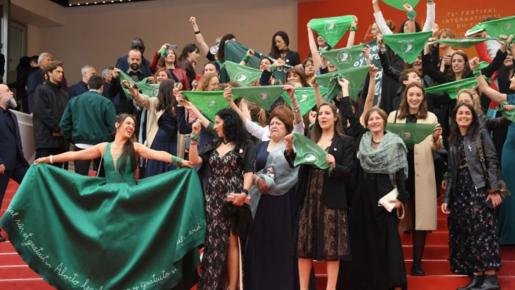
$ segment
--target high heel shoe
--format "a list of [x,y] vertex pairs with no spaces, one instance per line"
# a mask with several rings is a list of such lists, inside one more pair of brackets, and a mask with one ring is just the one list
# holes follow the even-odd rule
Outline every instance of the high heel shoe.
[[482,275],[473,275],[472,279],[471,280],[468,285],[462,288],[457,288],[457,290],[468,290],[477,289],[477,287],[479,287],[483,284],[484,276]]

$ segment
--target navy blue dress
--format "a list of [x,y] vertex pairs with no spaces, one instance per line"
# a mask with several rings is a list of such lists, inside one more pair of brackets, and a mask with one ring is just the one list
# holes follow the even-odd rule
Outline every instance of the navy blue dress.
[[[274,196],[262,193],[256,213],[253,226],[253,230],[249,238],[246,251],[245,270],[245,289],[254,290],[259,290],[263,289],[272,290],[292,290],[297,278],[295,264],[296,264],[294,231],[296,211],[294,207],[297,203],[294,200],[294,188],[282,196]],[[268,155],[267,149],[269,142],[262,142],[257,146],[256,155],[256,171],[265,168]]]
[[[153,141],[151,145],[151,149],[161,151],[165,151],[173,155],[177,155],[177,121],[175,115],[170,112],[166,112],[158,119],[158,124],[159,128]],[[153,160],[148,160],[147,165],[145,172],[145,177],[153,176],[162,173],[167,172],[176,168],[176,166],[169,163],[162,162]]]

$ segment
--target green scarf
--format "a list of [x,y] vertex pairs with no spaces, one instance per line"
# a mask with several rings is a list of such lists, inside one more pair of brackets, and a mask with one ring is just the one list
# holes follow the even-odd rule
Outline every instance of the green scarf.
[[398,135],[388,132],[387,131],[377,148],[372,148],[372,135],[368,130],[362,137],[359,147],[359,150],[357,156],[363,169],[367,172],[371,173],[386,174],[392,175],[403,168],[406,178],[408,175],[407,149],[402,139]]

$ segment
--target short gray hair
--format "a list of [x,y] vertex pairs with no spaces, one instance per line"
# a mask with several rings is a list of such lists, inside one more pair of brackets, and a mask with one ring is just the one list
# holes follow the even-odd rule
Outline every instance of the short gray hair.
[[85,75],[85,74],[88,69],[95,69],[93,66],[89,65],[84,65],[81,69],[81,75]]
[[101,75],[104,79],[105,78],[110,74],[113,69],[112,67],[107,67],[109,68],[104,68],[101,73]]
[[40,64],[44,59],[48,57],[53,58],[53,54],[52,54],[48,52],[44,52],[40,54],[38,58],[38,64]]

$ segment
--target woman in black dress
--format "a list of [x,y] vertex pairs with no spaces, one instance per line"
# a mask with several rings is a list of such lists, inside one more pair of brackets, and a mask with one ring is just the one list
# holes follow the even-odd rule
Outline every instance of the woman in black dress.
[[197,146],[201,124],[200,119],[193,124],[189,155],[190,162],[195,165],[202,164],[200,172],[206,183],[204,184],[207,231],[204,252],[201,265],[201,274],[199,289],[221,290],[242,288],[240,265],[241,250],[244,246],[247,227],[245,223],[252,219],[250,209],[247,203],[248,199],[247,195],[253,180],[255,153],[253,146],[248,140],[242,120],[234,110],[224,109],[217,113],[213,127],[218,138],[208,145],[203,153],[199,153]]
[[[327,151],[327,162],[331,167],[326,171],[310,165],[302,165],[299,169],[299,180],[296,191],[302,204],[299,219],[299,224],[297,242],[297,250],[299,271],[300,289],[307,290],[309,286],[310,273],[312,265],[312,260],[326,260],[328,277],[326,289],[336,289],[340,261],[348,257],[350,253],[348,227],[346,181],[352,178],[351,173],[353,168],[355,155],[354,142],[353,138],[342,134],[340,118],[334,105],[325,103],[318,107],[317,119],[312,130],[312,140],[323,149]],[[292,136],[288,135],[285,139],[286,143],[285,157],[293,168],[295,156],[292,146]]]
[[477,114],[471,105],[464,103],[459,103],[453,111],[449,141],[448,172],[447,185],[444,202],[441,207],[443,213],[449,214],[448,222],[449,226],[449,244],[451,271],[455,273],[472,275],[471,281],[466,287],[457,289],[487,289],[491,290],[500,289],[496,276],[500,266],[500,259],[498,233],[498,225],[494,209],[501,203],[500,188],[499,166],[494,145],[488,133],[481,128]]
[[283,31],[278,31],[273,35],[272,40],[272,44],[270,53],[270,57],[276,59],[280,58],[284,60],[285,64],[293,67],[294,66],[300,64],[300,57],[298,53],[289,49],[289,38],[287,34]]

